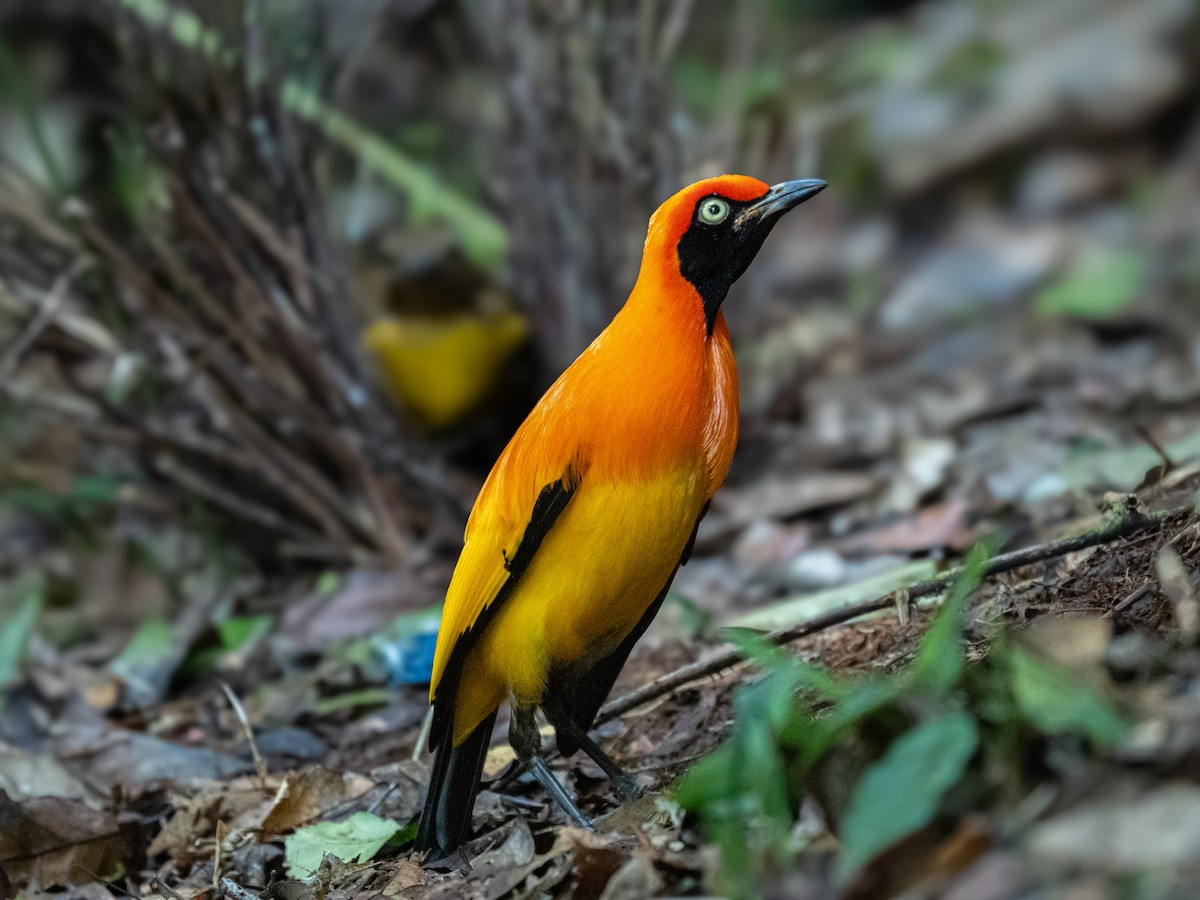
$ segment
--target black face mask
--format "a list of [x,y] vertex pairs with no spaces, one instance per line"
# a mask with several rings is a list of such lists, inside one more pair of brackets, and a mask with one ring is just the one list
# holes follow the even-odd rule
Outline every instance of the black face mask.
[[708,335],[712,333],[717,313],[731,286],[747,269],[775,224],[783,214],[823,190],[827,183],[818,179],[803,179],[776,184],[760,197],[749,201],[736,201],[713,193],[697,201],[691,224],[678,243],[677,252],[681,275],[696,288],[703,301]]

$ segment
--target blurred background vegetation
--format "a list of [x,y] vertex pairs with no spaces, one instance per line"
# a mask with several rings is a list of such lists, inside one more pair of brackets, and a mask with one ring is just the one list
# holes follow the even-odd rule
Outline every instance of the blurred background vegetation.
[[[539,395],[619,308],[633,282],[649,213],[681,185],[720,172],[827,179],[832,187],[783,223],[726,304],[742,377],[742,442],[728,488],[714,508],[632,681],[647,680],[718,641],[717,625],[771,628],[926,577],[982,535],[1002,530],[1012,546],[1094,523],[1095,502],[1107,491],[1190,488],[1200,438],[1200,8],[1194,0],[654,0],[172,0],[0,0],[0,684],[9,686],[0,737],[17,747],[38,744],[75,695],[106,724],[143,730],[168,698],[199,697],[208,736],[177,722],[154,732],[184,744],[240,739],[239,725],[205,687],[218,674],[244,696],[252,723],[268,732],[302,723],[323,742],[308,758],[364,767],[415,745],[422,691],[384,691],[383,683],[422,678],[415,637],[429,634],[480,479]],[[392,742],[349,750],[334,732],[386,708]],[[1129,566],[1109,593],[1128,595]],[[892,665],[889,651],[853,665]]]

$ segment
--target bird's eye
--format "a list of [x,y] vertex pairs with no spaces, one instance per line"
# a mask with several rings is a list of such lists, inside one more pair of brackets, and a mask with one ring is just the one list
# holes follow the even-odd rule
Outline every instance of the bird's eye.
[[727,218],[730,210],[729,204],[724,200],[718,197],[711,197],[702,201],[699,208],[699,218],[705,223],[713,225],[719,224]]

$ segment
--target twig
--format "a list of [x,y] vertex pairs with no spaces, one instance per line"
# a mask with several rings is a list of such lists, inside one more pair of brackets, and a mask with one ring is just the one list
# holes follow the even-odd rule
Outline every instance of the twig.
[[184,900],[183,896],[168,885],[156,874],[152,876],[151,881],[152,886],[161,893],[172,900]]
[[220,680],[219,685],[225,694],[239,721],[246,736],[259,780],[265,788],[268,771],[267,764],[259,752],[253,731],[244,708],[234,692],[226,682]]
[[44,297],[36,314],[0,361],[0,382],[5,382],[16,368],[25,352],[33,345],[44,330],[55,318],[64,302],[73,281],[87,265],[86,258],[81,257],[75,261],[67,271],[58,276]]
[[155,469],[182,487],[234,516],[272,530],[302,538],[316,537],[286,519],[272,509],[254,502],[214,484],[198,473],[185,467],[168,454],[159,454],[154,457],[153,462]]
[[1123,599],[1113,606],[1110,614],[1122,611],[1124,610],[1139,600],[1149,592],[1153,586],[1153,582],[1148,581],[1129,593]]
[[[1120,505],[1108,524],[1079,536],[1050,542],[995,556],[986,567],[983,577],[989,577],[1080,550],[1112,542],[1158,526],[1163,518],[1191,510],[1190,505],[1161,515],[1149,516],[1137,510],[1136,497],[1121,497]],[[695,681],[715,675],[744,661],[741,651],[731,649],[711,658],[685,666],[609,702],[602,707],[594,723],[595,727]],[[775,646],[783,645],[894,605],[897,597],[894,593],[839,609],[792,627],[769,634],[764,639]],[[909,601],[939,594],[949,587],[963,570],[956,568],[910,586],[906,590]]]
[[219,886],[220,896],[232,899],[230,900],[259,900],[259,896],[237,884],[228,877],[222,877],[219,882]]

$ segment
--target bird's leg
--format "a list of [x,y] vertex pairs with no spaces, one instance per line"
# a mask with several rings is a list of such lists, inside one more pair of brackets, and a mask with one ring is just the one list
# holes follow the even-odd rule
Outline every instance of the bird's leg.
[[561,721],[554,723],[556,730],[560,729],[575,741],[579,746],[599,767],[608,777],[619,799],[626,803],[639,799],[644,793],[635,779],[631,776],[589,736],[586,730],[582,728],[569,716],[563,716]]
[[535,721],[535,706],[518,706],[514,705],[509,731],[509,740],[517,756],[543,788],[569,816],[573,823],[578,827],[594,830],[590,822],[582,813],[546,765],[541,755],[541,737]]
[[568,710],[573,709],[575,704],[575,683],[568,680],[553,693],[543,698],[543,708],[556,733],[567,736],[599,766],[609,779],[620,802],[627,803],[639,799],[643,792],[636,780],[627,774],[620,765],[596,743]]

